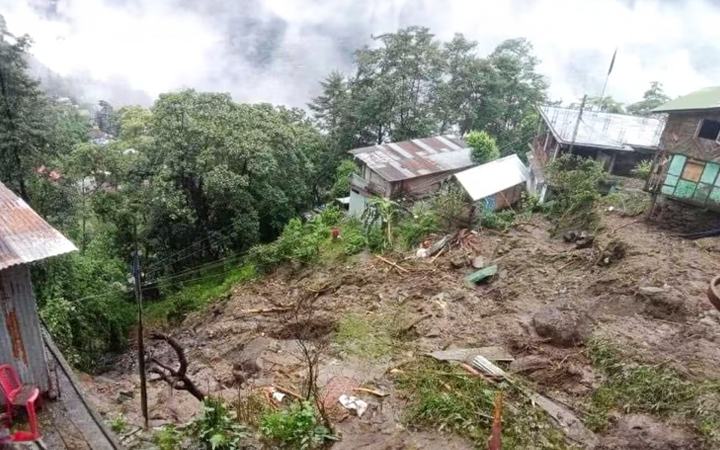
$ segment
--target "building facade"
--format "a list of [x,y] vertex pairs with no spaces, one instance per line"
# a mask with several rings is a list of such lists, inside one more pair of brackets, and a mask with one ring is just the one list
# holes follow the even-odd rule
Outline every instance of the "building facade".
[[667,114],[667,121],[660,143],[661,152],[654,162],[652,174],[647,186],[649,191],[688,203],[713,209],[720,209],[720,180],[718,176],[720,169],[720,87],[701,89],[690,94],[667,103],[657,108],[653,112]]

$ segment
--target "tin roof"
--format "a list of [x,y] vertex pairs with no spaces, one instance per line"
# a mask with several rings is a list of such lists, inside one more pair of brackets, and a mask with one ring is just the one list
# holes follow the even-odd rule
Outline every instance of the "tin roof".
[[28,204],[0,182],[0,270],[19,264],[24,264],[77,250],[75,246],[58,231],[51,226],[27,205]]
[[474,201],[487,197],[519,184],[524,183],[527,179],[528,170],[516,154],[514,154],[456,173],[454,176]]
[[652,112],[671,112],[688,111],[712,109],[720,109],[720,87],[706,87],[666,103],[652,110]]
[[[660,140],[664,125],[662,121],[656,118],[616,114],[585,110],[582,115],[575,140],[575,145],[623,151],[634,151],[633,147],[657,148]],[[579,110],[549,106],[543,106],[538,108],[545,122],[550,126],[555,137],[564,144],[570,144],[573,139],[573,135],[578,118]]]
[[452,136],[437,136],[428,138],[378,145],[348,151],[387,181],[398,181],[446,171],[461,169],[473,165],[470,155],[470,149],[463,140]]

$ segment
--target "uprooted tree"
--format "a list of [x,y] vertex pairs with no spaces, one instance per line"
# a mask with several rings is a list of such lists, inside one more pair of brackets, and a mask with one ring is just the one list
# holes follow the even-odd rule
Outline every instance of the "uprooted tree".
[[161,361],[155,356],[150,356],[150,361],[152,365],[149,370],[152,373],[158,374],[160,378],[169,384],[173,389],[186,391],[201,401],[205,400],[205,395],[187,375],[188,362],[183,348],[180,343],[172,337],[164,333],[158,332],[153,332],[150,337],[154,340],[166,342],[175,352],[178,358],[179,368],[175,368]]

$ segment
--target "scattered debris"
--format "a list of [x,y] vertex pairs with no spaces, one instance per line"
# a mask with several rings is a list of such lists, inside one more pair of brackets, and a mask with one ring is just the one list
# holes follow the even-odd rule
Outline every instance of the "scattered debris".
[[354,388],[353,390],[357,392],[363,392],[371,394],[381,398],[389,395],[390,394],[386,393],[375,390],[364,388]]
[[497,393],[494,404],[493,422],[488,446],[488,450],[501,450],[501,434],[502,422],[503,400],[503,392],[501,391]]
[[535,371],[550,366],[550,359],[544,356],[540,355],[529,355],[517,359],[510,364],[510,371],[517,374],[519,373]]
[[606,247],[601,251],[596,261],[596,264],[602,266],[607,266],[613,263],[622,260],[626,256],[627,248],[627,244],[617,239],[613,239],[615,240],[610,241]]
[[563,234],[563,240],[568,243],[574,243],[576,249],[582,249],[591,247],[595,241],[595,237],[591,234],[587,233],[584,231],[580,232],[574,231],[568,231]]
[[[546,397],[539,394],[526,392],[534,403],[539,407],[548,413],[548,415],[554,419],[555,423],[564,433],[569,438],[589,448],[593,448],[597,441],[597,437],[590,431],[586,428],[582,422],[572,411],[565,407],[557,404]],[[618,449],[626,447],[613,447]]]
[[444,249],[448,243],[449,239],[450,239],[450,235],[447,235],[429,247],[426,256],[430,257],[438,253]]
[[505,378],[506,375],[504,371],[482,356],[477,355],[472,361],[472,366],[479,370],[483,373],[499,378]]
[[571,347],[582,343],[589,329],[588,322],[585,317],[574,311],[562,311],[553,307],[549,307],[535,314],[532,320],[533,326],[538,335],[542,338],[546,338],[551,344],[563,347]]
[[432,352],[427,354],[429,356],[442,361],[463,361],[468,362],[472,360],[475,356],[479,355],[490,361],[506,362],[510,362],[514,360],[513,356],[503,347],[497,346],[492,346],[490,347],[468,348],[451,349]]
[[284,398],[288,395],[281,392],[275,391],[277,392],[273,392],[272,397],[275,401],[280,402],[282,402]]
[[339,398],[339,402],[346,408],[350,410],[354,410],[359,418],[364,414],[368,407],[368,404],[364,401],[356,397],[343,394]]
[[482,256],[478,256],[473,259],[472,266],[476,269],[482,269],[485,265],[485,260]]
[[379,255],[376,255],[376,258],[385,263],[395,268],[399,271],[405,273],[409,273],[411,272],[407,269],[398,265],[398,264],[387,259]]
[[485,268],[470,274],[465,277],[465,282],[470,285],[475,285],[496,275],[498,270],[498,265],[492,265]]
[[279,386],[274,386],[274,389],[279,392],[289,395],[299,400],[303,400],[304,398],[303,396],[296,392],[292,390]]

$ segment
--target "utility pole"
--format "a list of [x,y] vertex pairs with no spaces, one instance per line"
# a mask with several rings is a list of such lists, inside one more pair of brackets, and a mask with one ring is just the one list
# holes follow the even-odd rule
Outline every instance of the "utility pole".
[[586,104],[587,95],[584,95],[581,103],[577,119],[573,133],[571,142],[570,144],[568,153],[572,155],[572,153],[578,132],[580,123],[582,119],[583,112]]
[[138,310],[138,347],[139,371],[141,386],[141,407],[144,420],[144,425],[147,430],[148,427],[148,420],[147,389],[146,378],[145,361],[143,319],[142,294],[140,270],[140,264],[137,239],[137,225],[134,223],[134,252],[133,265],[134,289]]

